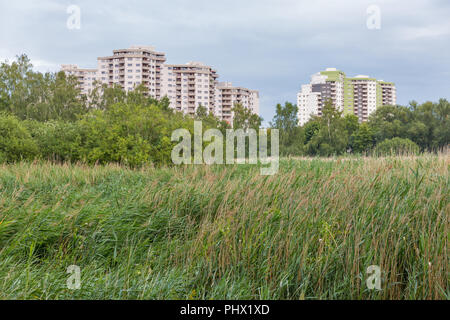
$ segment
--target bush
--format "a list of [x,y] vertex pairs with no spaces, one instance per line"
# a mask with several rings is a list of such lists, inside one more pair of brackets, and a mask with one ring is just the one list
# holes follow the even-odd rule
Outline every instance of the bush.
[[172,131],[179,128],[193,128],[192,120],[187,120],[175,114],[167,115],[156,105],[145,106],[123,103],[117,103],[104,110],[93,111],[86,115],[78,122],[80,137],[80,151],[81,159],[89,163],[103,163],[116,162],[134,167],[143,165],[147,163],[162,164],[170,164],[172,144],[170,138]]
[[67,161],[76,161],[80,160],[80,136],[78,123],[59,121],[40,122],[36,121],[25,121],[25,124],[39,148],[40,157],[46,160]]
[[13,162],[21,160],[33,160],[38,154],[38,148],[25,126],[15,116],[2,113],[0,115],[0,161],[5,162]]
[[410,154],[417,155],[419,152],[419,146],[412,141],[408,139],[400,138],[396,137],[396,138],[385,140],[377,145],[374,150],[374,154],[378,156],[395,155],[412,155]]

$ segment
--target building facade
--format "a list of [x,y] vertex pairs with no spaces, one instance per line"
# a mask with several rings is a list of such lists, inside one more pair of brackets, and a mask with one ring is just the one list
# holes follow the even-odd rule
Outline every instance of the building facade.
[[220,119],[232,124],[233,120],[233,114],[232,109],[235,103],[240,103],[245,107],[250,109],[259,116],[259,92],[241,87],[234,87],[228,82],[219,83],[217,80],[219,76],[216,70],[200,62],[190,62],[186,64],[166,64],[166,58],[164,53],[156,51],[154,47],[146,46],[133,46],[127,49],[113,50],[113,56],[97,57],[98,69],[83,69],[75,65],[62,65],[61,70],[67,74],[77,76],[82,94],[88,95],[95,87],[97,83],[106,85],[110,87],[117,85],[121,86],[124,90],[129,91],[142,84],[148,89],[148,94],[159,100],[166,96],[170,102],[170,107],[186,114],[194,115],[201,104]]
[[169,99],[173,108],[184,113],[194,115],[197,109],[200,105],[208,109],[211,113],[215,113],[215,88],[217,83],[218,73],[211,67],[199,62],[190,62],[184,65],[178,65],[168,64],[163,66],[162,77],[162,96],[167,96]]
[[148,88],[149,95],[157,99],[161,99],[161,74],[162,67],[166,59],[164,53],[157,52],[153,47],[145,46],[132,46],[130,49],[124,49],[114,50],[112,56],[101,57],[97,58],[98,64],[98,81],[109,86],[117,84],[124,88],[127,91],[133,90],[137,86],[141,84]]
[[76,65],[62,65],[60,70],[64,72],[68,75],[76,77],[80,86],[81,93],[86,95],[90,93],[95,87],[95,82],[97,78],[97,69],[84,69],[80,68]]
[[345,73],[334,68],[327,68],[326,70],[313,75],[310,84],[303,85],[297,97],[299,124],[303,125],[309,121],[313,115],[321,116],[323,106],[327,101],[331,101],[334,106],[345,115],[348,114],[353,114],[357,116],[360,122],[367,121],[369,116],[380,106],[385,105],[396,105],[396,89],[394,84],[362,75],[351,78],[346,77]]
[[234,117],[234,113],[232,110],[235,104],[240,104],[244,107],[252,111],[252,113],[259,115],[259,92],[255,90],[251,90],[246,88],[233,86],[232,82],[219,82],[216,87],[215,92],[216,101],[215,104],[217,107],[215,113],[216,116],[225,121],[232,123]]

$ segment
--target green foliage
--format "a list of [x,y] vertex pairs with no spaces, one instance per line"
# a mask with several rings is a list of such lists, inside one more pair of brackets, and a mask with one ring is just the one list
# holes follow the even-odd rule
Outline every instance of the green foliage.
[[257,115],[253,113],[250,109],[244,107],[240,104],[235,104],[232,110],[233,113],[234,111],[233,126],[234,129],[244,129],[244,131],[251,129],[258,130],[260,127],[263,119]]
[[276,113],[271,123],[271,127],[281,130],[285,131],[289,131],[294,129],[298,124],[298,107],[290,102],[286,102],[284,106],[277,104],[276,109]]
[[192,122],[179,115],[173,115],[169,117],[158,105],[151,105],[145,106],[126,103],[117,103],[110,106],[105,110],[98,110],[91,112],[82,118],[78,123],[81,143],[80,147],[82,159],[89,163],[101,163],[116,162],[133,166],[138,166],[150,162],[158,164],[169,163],[172,145],[170,138],[172,131],[179,128],[192,127]]
[[349,114],[346,114],[344,118],[344,127],[346,131],[349,135],[351,135],[359,129],[359,121],[357,116]]
[[375,149],[374,153],[379,156],[394,155],[417,155],[419,152],[419,146],[411,140],[397,137],[386,140],[378,144]]
[[347,119],[342,117],[342,112],[336,110],[330,101],[327,101],[323,108],[321,117],[316,117],[312,120],[318,122],[318,131],[313,135],[305,146],[305,150],[308,155],[315,155],[326,156],[339,155],[347,151],[348,141],[348,134],[345,128],[346,123],[348,122]]
[[415,142],[420,147],[421,151],[438,151],[448,147],[450,140],[450,103],[444,99],[440,99],[438,103],[427,102],[419,106],[415,101],[411,103],[410,108],[399,106],[385,106],[378,108],[374,114],[370,117],[369,123],[373,130],[375,138],[377,143],[396,137],[409,139]]
[[305,137],[305,143],[306,143],[310,142],[313,137],[319,132],[320,128],[320,124],[318,120],[316,118],[315,120],[311,120],[306,123],[304,127]]
[[371,127],[366,123],[362,123],[357,129],[350,137],[352,150],[356,153],[367,153],[372,149],[375,144],[375,140],[373,131]]
[[401,106],[382,106],[377,109],[370,117],[370,121],[369,122],[374,132],[375,139],[377,143],[381,142],[387,139],[395,137],[407,138],[409,125],[413,120],[413,116],[412,112],[409,108]]
[[280,103],[276,107],[276,113],[270,125],[274,128],[280,130],[280,153],[283,155],[295,155],[303,152],[303,145],[305,138],[304,130],[298,127],[298,107],[292,103],[286,102],[283,107]]
[[230,125],[226,122],[220,120],[216,117],[205,107],[201,105],[200,104],[196,111],[195,120],[202,121],[202,126],[208,128],[215,128],[219,129],[222,133],[224,136],[226,132],[226,129],[230,129]]
[[2,113],[0,113],[0,162],[12,162],[24,159],[34,159],[38,154],[38,150],[37,145],[24,125],[15,116]]
[[77,122],[53,121],[42,122],[31,120],[26,120],[24,123],[37,145],[39,150],[39,154],[42,159],[62,162],[67,161],[72,161],[72,162],[81,160],[80,148],[81,138],[81,134],[79,125]]
[[85,99],[81,96],[80,91],[77,86],[77,79],[74,77],[66,77],[64,72],[60,72],[56,74],[33,72],[31,62],[26,55],[21,55],[16,60],[10,64],[5,62],[0,65],[0,111],[7,111],[23,120],[28,119],[32,119],[42,121],[53,120],[51,119],[74,121],[78,115],[85,114],[88,110]]
[[286,104],[286,108],[277,105],[277,113],[271,125],[280,129],[280,151],[282,155],[298,155],[325,156],[340,155],[348,152],[370,154],[375,146],[386,140],[397,137],[410,140],[419,146],[420,152],[436,152],[445,150],[449,147],[450,139],[450,103],[444,99],[440,99],[438,103],[427,102],[421,105],[412,102],[410,107],[396,106],[381,106],[369,118],[368,122],[360,124],[357,117],[353,115],[342,116],[340,111],[335,110],[330,101],[325,102],[321,117],[315,116],[297,131],[292,129],[292,124],[296,121],[289,121],[285,119],[294,119],[294,107],[290,104]]

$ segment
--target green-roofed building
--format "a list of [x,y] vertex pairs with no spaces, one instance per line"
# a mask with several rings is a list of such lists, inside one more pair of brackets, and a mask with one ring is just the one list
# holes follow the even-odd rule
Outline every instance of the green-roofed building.
[[368,120],[369,115],[375,111],[380,105],[396,105],[396,89],[393,83],[375,79],[364,75],[360,75],[353,77],[347,77],[344,72],[333,68],[327,68],[326,70],[312,75],[310,84],[303,85],[297,97],[299,110],[299,121],[300,125],[304,125],[314,115],[321,116],[324,103],[329,99],[337,109],[343,112],[343,115],[349,114],[353,114],[357,116],[361,122]]

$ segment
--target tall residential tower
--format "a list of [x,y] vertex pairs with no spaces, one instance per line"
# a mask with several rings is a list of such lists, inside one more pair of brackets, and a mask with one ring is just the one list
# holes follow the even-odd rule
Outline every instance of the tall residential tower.
[[148,90],[149,95],[159,100],[164,97],[169,98],[171,108],[193,116],[200,105],[206,108],[220,119],[232,124],[234,116],[232,110],[235,103],[239,103],[248,108],[255,114],[259,114],[259,95],[258,91],[240,87],[233,87],[230,82],[219,83],[217,71],[211,67],[199,62],[190,62],[186,64],[165,64],[166,58],[164,53],[157,52],[154,47],[146,46],[132,46],[131,48],[114,50],[112,56],[101,57],[97,58],[98,64],[98,69],[82,69],[75,65],[63,65],[61,69],[67,74],[77,77],[82,94],[88,95],[95,87],[97,82],[111,87],[115,85],[121,86],[124,90],[129,91],[140,85],[144,85]]
[[168,64],[163,66],[162,79],[162,96],[167,96],[169,99],[173,108],[188,114],[194,115],[199,105],[201,105],[213,113],[215,112],[215,90],[218,76],[216,70],[199,62],[188,62],[190,63],[180,65]]
[[345,73],[334,68],[327,68],[326,70],[313,75],[310,84],[303,85],[297,96],[297,102],[299,110],[299,124],[303,125],[308,122],[313,115],[321,116],[323,106],[327,101],[331,101],[334,106],[345,114],[353,114],[357,116],[360,122],[367,121],[370,114],[374,112],[377,107],[384,105],[396,105],[396,89],[393,83],[377,80],[368,76],[361,75],[351,78],[346,77]]
[[109,85],[118,84],[128,91],[133,89],[137,85],[142,84],[149,89],[149,94],[157,99],[161,99],[161,69],[163,64],[166,60],[164,53],[157,52],[153,47],[145,46],[132,46],[130,49],[124,49],[114,50],[112,56],[102,57],[97,58],[98,64],[98,80],[103,83]]

